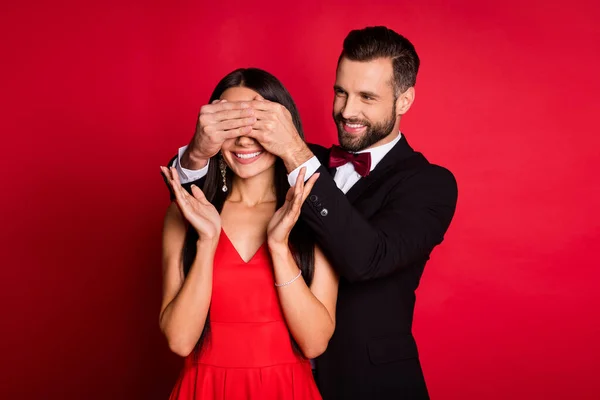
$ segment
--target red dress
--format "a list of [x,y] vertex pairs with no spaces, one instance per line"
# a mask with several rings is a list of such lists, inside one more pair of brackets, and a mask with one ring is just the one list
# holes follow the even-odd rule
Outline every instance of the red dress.
[[255,399],[266,400],[288,400],[321,399],[312,374],[310,362],[293,350],[288,329],[282,313],[274,282],[271,257],[264,243],[247,263],[243,261],[223,230],[214,256],[213,287],[210,310],[210,331],[196,356],[193,351],[186,359],[183,370],[171,395],[170,400],[204,399],[229,400]]

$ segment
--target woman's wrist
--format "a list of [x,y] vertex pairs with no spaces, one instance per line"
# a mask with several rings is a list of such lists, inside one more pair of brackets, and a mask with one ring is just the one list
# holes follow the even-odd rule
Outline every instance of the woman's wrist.
[[271,257],[273,261],[275,280],[276,286],[286,286],[289,281],[298,279],[300,274],[300,270],[297,265],[287,242],[271,241],[268,244]]
[[290,253],[289,245],[287,241],[288,240],[284,241],[268,239],[267,242],[268,248],[272,256],[272,257],[277,256],[287,256],[288,253]]
[[218,246],[219,236],[209,237],[203,237],[201,236],[197,241],[197,247],[198,253],[200,250],[209,251],[213,250],[212,251],[216,250],[217,244]]

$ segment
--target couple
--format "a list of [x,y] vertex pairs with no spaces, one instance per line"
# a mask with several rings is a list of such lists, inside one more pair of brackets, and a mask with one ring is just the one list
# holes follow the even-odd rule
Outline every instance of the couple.
[[[257,69],[237,69],[219,82],[209,102],[201,111],[196,133],[189,147],[181,148],[170,169],[162,168],[175,200],[166,212],[163,245],[164,287],[159,323],[173,351],[187,358],[171,399],[321,399],[428,399],[427,392],[412,331],[415,291],[431,250],[442,241],[456,207],[457,189],[453,175],[412,150],[399,128],[401,118],[412,105],[419,60],[410,41],[383,26],[352,31],[345,40],[335,76],[333,115],[341,145],[329,149],[305,144],[298,111],[288,92],[274,76]],[[315,359],[317,390],[309,359]]]

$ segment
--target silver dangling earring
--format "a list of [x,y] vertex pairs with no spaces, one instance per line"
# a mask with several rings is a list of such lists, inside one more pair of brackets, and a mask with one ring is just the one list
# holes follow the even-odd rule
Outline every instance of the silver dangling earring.
[[219,159],[219,164],[220,170],[222,177],[223,183],[222,190],[223,192],[227,192],[228,190],[226,178],[226,170],[227,166],[222,156]]

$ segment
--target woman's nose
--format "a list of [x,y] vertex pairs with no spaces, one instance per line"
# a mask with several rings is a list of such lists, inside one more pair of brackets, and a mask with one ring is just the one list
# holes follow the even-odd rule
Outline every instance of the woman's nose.
[[256,142],[253,138],[246,136],[241,136],[237,138],[236,143],[237,145],[246,147],[254,145]]

